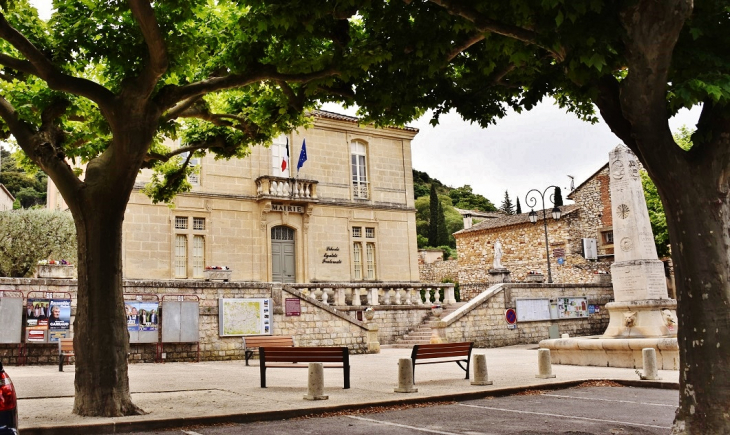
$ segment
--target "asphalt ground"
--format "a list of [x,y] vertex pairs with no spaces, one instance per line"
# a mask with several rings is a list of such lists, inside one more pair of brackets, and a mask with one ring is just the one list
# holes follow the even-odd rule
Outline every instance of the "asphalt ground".
[[242,423],[288,419],[304,415],[356,410],[376,406],[388,407],[442,401],[464,401],[512,394],[530,389],[561,389],[575,386],[586,380],[613,380],[627,385],[678,388],[679,372],[659,370],[660,381],[641,381],[634,368],[593,367],[552,365],[555,378],[538,379],[537,345],[474,349],[473,353],[486,355],[489,378],[494,385],[476,386],[464,378],[464,372],[455,363],[423,365],[416,366],[415,376],[417,393],[396,393],[399,359],[410,357],[410,349],[383,349],[380,354],[351,355],[351,389],[343,389],[342,369],[324,369],[324,394],[329,396],[328,400],[317,401],[303,400],[307,392],[307,370],[277,369],[267,370],[267,388],[261,389],[258,361],[253,361],[249,367],[242,361],[201,362],[197,363],[130,364],[129,368],[130,388],[133,402],[147,412],[143,415],[111,418],[80,417],[72,413],[74,397],[74,365],[66,366],[64,372],[59,372],[57,366],[5,366],[16,387],[21,433],[26,435],[84,434],[119,433],[229,423]]
[[496,435],[578,434],[649,435],[669,434],[678,398],[677,390],[617,386],[588,386],[560,390],[538,391],[532,390],[508,396],[454,402],[447,404],[423,405],[397,409],[404,407],[365,409],[353,412],[341,412],[325,416],[243,424],[231,424],[203,427],[189,427],[166,431],[132,432],[141,435],[228,435],[244,433],[264,433],[268,435],[309,434],[387,435],[391,434]]

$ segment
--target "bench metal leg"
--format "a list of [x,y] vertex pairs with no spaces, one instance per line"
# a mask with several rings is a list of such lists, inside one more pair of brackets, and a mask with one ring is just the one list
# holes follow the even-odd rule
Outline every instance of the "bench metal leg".
[[245,365],[248,366],[249,366],[249,360],[253,355],[253,351],[251,350],[245,350]]
[[61,353],[59,353],[59,372],[63,372],[63,363],[64,355]]
[[266,388],[266,375],[265,356],[265,352],[262,347],[260,350],[260,378],[261,388]]

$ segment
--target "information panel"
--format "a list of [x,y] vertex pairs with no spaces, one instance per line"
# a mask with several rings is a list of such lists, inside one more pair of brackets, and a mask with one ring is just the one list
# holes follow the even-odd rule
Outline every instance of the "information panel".
[[538,321],[549,320],[551,319],[550,312],[550,300],[546,298],[542,299],[516,299],[517,319],[518,322],[531,321]]
[[27,300],[26,313],[26,342],[55,342],[62,338],[70,337],[71,299],[50,299],[30,298]]
[[271,299],[255,299],[221,298],[219,301],[219,336],[271,335],[271,316],[272,308]]
[[130,340],[130,343],[154,343],[158,341],[159,318],[159,303],[156,301],[133,301],[127,300],[125,303],[125,311]]
[[588,317],[589,315],[587,300],[585,297],[576,297],[574,298],[558,298],[558,310],[559,318],[579,318]]

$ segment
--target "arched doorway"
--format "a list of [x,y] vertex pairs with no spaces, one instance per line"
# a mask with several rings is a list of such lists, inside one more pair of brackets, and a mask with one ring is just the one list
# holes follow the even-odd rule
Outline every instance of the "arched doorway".
[[295,231],[291,228],[284,226],[276,226],[271,228],[272,278],[272,282],[292,283],[296,282],[296,272],[295,267],[296,263],[295,252]]

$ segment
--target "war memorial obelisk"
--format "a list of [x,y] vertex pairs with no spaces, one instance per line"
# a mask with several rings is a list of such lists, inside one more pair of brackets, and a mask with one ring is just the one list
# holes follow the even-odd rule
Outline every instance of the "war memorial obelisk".
[[602,336],[540,341],[540,347],[550,349],[553,363],[562,364],[626,367],[642,367],[642,348],[652,348],[656,349],[658,369],[678,369],[679,363],[677,341],[676,300],[668,298],[663,263],[658,259],[639,173],[639,164],[634,154],[625,145],[620,145],[609,153],[609,164],[614,242],[614,262],[611,268],[614,296],[614,302],[605,304],[610,316],[608,327]]

